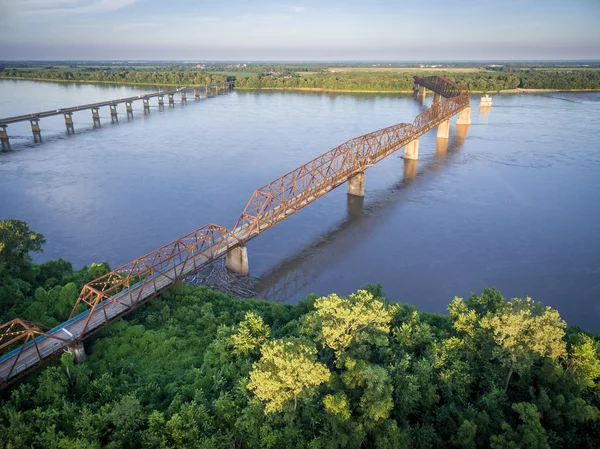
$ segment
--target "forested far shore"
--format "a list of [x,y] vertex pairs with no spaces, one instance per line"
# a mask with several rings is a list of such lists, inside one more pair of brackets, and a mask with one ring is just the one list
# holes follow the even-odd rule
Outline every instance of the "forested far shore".
[[0,72],[0,78],[61,81],[159,85],[164,86],[186,86],[234,80],[236,89],[262,89],[317,90],[359,92],[411,92],[413,85],[413,75],[442,75],[448,77],[473,92],[488,92],[509,91],[518,89],[563,90],[600,90],[600,70],[593,69],[553,70],[538,70],[522,69],[511,72],[486,70],[444,71],[411,70],[401,71],[340,71],[330,70],[315,72],[293,72],[286,70],[279,72],[249,73],[223,72],[223,74],[206,72],[199,70],[174,70],[160,71],[118,68],[87,70],[80,69],[66,70],[34,70],[10,67],[4,67]]
[[[419,312],[415,307],[386,297],[381,285],[368,285],[346,297],[333,294],[321,297],[313,295],[293,306],[252,299],[239,300],[205,286],[193,287],[179,282],[144,306],[84,341],[88,358],[77,366],[70,352],[0,393],[0,447],[13,448],[283,448],[490,448],[495,449],[600,448],[600,337],[566,325],[557,311],[529,298],[505,299],[496,289],[488,289],[465,300],[456,298],[449,303],[447,315]],[[105,262],[76,270],[64,260],[33,264],[29,253],[42,251],[46,239],[20,220],[0,221],[0,317],[3,323],[17,316],[53,327],[67,318],[83,284],[111,270]]]

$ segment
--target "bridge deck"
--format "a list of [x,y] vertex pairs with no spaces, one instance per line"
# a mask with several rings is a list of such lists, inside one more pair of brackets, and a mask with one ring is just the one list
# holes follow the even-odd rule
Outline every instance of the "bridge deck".
[[118,104],[156,97],[184,92],[188,92],[196,90],[203,90],[218,87],[230,86],[234,82],[224,82],[222,83],[216,83],[183,88],[170,91],[162,91],[135,96],[95,103],[63,108],[11,117],[4,118],[0,118],[0,125],[6,125],[14,123],[69,113],[112,105]]
[[[4,387],[17,377],[64,350],[74,342],[78,342],[155,296],[161,291],[190,273],[223,256],[231,249],[245,243],[345,182],[354,175],[363,171],[469,106],[468,93],[459,86],[439,77],[415,80],[446,98],[417,116],[412,124],[399,124],[350,140],[268,185],[256,191],[233,231],[211,225],[201,228],[86,285],[73,310],[83,301],[93,306],[47,333],[50,337],[40,336],[0,358],[0,389]],[[58,335],[69,341],[53,340],[52,335]],[[444,84],[437,87],[436,82]]]

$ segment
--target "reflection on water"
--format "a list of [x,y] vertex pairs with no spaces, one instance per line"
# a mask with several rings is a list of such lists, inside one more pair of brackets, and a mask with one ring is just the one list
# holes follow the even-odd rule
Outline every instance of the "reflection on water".
[[[311,292],[348,294],[366,283],[381,282],[390,300],[411,302],[424,310],[444,313],[451,299],[495,285],[508,297],[529,295],[559,309],[567,322],[600,332],[600,207],[600,94],[596,93],[540,95],[496,95],[491,110],[473,109],[471,127],[451,125],[450,139],[436,139],[435,129],[420,138],[418,161],[403,160],[401,150],[365,171],[365,198],[348,198],[344,184],[248,244],[252,276],[259,276],[262,295],[292,303]],[[26,221],[49,242],[37,261],[61,257],[79,266],[107,260],[114,268],[210,222],[232,228],[254,190],[349,139],[400,122],[410,122],[432,102],[431,94],[420,102],[409,95],[353,94],[304,92],[233,92],[226,95],[160,108],[154,102],[145,115],[141,104],[134,104],[133,115],[120,110],[118,122],[111,123],[108,107],[100,110],[101,128],[94,128],[89,110],[73,114],[75,135],[67,135],[62,115],[39,121],[44,144],[35,144],[29,123],[8,126],[13,151],[0,152],[0,218],[14,217]],[[1,81],[0,86],[0,117],[130,96],[157,90],[155,86],[140,87]]]

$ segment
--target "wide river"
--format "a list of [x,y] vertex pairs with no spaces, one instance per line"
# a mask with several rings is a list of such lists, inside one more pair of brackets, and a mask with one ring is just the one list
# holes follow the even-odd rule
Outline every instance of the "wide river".
[[[473,97],[472,123],[467,136],[458,136],[453,123],[447,148],[437,142],[434,130],[420,139],[418,163],[404,163],[401,150],[366,171],[364,205],[348,200],[345,184],[248,244],[251,274],[261,278],[257,288],[261,297],[290,304],[312,292],[348,294],[367,283],[382,283],[389,300],[408,302],[425,311],[443,312],[454,296],[467,297],[485,287],[498,287],[506,297],[528,296],[558,309],[567,323],[600,332],[600,93],[550,93],[546,94],[496,95],[489,114],[478,111],[478,97]],[[234,91],[226,95],[179,104],[159,110],[153,98],[151,112],[145,115],[136,101],[133,119],[128,119],[121,104],[119,123],[111,123],[108,107],[101,110],[102,128],[93,128],[90,110],[74,113],[75,135],[66,135],[62,115],[40,121],[43,143],[34,144],[28,122],[7,127],[13,149],[0,153],[0,217],[26,220],[34,231],[44,234],[48,243],[38,261],[62,257],[78,266],[106,260],[115,268],[211,221],[232,229],[254,190],[352,137],[400,122],[409,122],[432,101],[429,95],[423,105],[406,95]],[[154,87],[86,85],[0,80],[0,118],[152,92]]]

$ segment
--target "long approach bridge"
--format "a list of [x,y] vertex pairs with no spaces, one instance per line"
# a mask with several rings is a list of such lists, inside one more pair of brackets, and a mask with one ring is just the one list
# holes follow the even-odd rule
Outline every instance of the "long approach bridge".
[[213,91],[217,94],[224,92],[232,88],[233,81],[223,82],[178,88],[170,91],[161,91],[107,101],[75,106],[4,118],[0,118],[0,145],[4,148],[11,146],[7,130],[8,125],[20,122],[29,121],[35,142],[41,139],[41,130],[39,124],[40,119],[53,116],[64,115],[66,129],[68,133],[74,132],[73,113],[78,111],[91,110],[94,124],[99,124],[100,120],[99,110],[103,107],[109,107],[112,121],[118,120],[117,105],[125,103],[127,115],[133,115],[133,102],[142,101],[145,112],[150,110],[150,98],[157,98],[159,107],[164,106],[164,97],[167,96],[169,105],[175,105],[175,95],[179,95],[181,103],[186,103],[188,93],[192,92],[196,100],[203,94],[208,98]]
[[162,291],[197,270],[222,257],[226,257],[226,266],[235,273],[248,274],[249,269],[246,243],[347,181],[349,195],[364,196],[364,171],[377,162],[404,147],[404,159],[418,159],[418,137],[437,127],[437,138],[445,139],[449,137],[450,119],[458,113],[457,128],[470,125],[470,104],[468,91],[445,77],[414,77],[417,95],[423,96],[428,89],[434,92],[432,105],[416,117],[412,123],[401,123],[349,140],[255,191],[232,230],[213,224],[208,224],[121,267],[85,285],[74,306],[69,320],[50,330],[38,324],[17,318],[0,326],[0,353],[5,352],[0,358],[0,389],[4,388],[22,376],[67,350],[72,351],[78,363],[85,359],[83,340],[156,296]]

